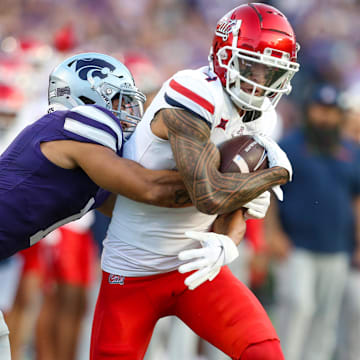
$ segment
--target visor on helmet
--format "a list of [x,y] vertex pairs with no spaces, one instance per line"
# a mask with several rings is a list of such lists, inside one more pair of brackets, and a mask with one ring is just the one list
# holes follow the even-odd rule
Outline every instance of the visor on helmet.
[[[281,79],[283,79],[287,72],[286,70],[262,64],[252,60],[241,58],[234,60],[237,61],[237,67],[239,71],[240,82],[243,81],[241,85],[242,90],[246,92],[252,92],[252,88],[256,87],[256,95],[259,96],[263,95],[267,89],[271,89],[278,84],[277,89],[281,84]],[[258,84],[256,85],[252,85],[251,82]]]

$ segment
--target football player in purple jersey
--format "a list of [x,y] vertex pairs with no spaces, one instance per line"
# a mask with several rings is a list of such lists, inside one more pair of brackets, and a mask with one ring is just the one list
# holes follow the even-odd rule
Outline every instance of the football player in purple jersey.
[[121,157],[123,143],[135,128],[142,115],[142,107],[146,97],[135,86],[131,73],[123,64],[110,56],[94,53],[83,53],[69,58],[54,69],[49,78],[49,108],[47,114],[24,129],[0,156],[0,212],[1,216],[0,229],[0,259],[5,258],[20,250],[31,246],[57,227],[79,218],[91,209],[96,208],[110,215],[114,199],[109,193],[118,193],[138,201],[162,206],[175,207],[183,206],[183,202],[189,201],[179,175],[173,171],[154,171],[146,169],[134,162]]
[[[122,63],[109,56],[96,53],[82,53],[67,59],[54,69],[49,78],[49,106],[48,113],[24,129],[0,156],[0,259],[6,258],[18,251],[34,244],[55,229],[82,216],[94,207],[110,216],[115,199],[110,193],[123,195],[140,202],[170,207],[179,207],[190,201],[180,177],[177,172],[164,170],[158,171],[149,170],[130,160],[122,159],[122,146],[141,119],[145,97],[135,86],[131,73]],[[4,347],[8,347],[8,331],[0,311],[0,346],[4,339]]]

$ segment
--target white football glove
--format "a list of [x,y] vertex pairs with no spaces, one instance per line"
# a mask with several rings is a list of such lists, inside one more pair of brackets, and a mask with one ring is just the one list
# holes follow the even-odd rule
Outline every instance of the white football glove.
[[266,191],[260,195],[256,198],[249,202],[242,206],[248,209],[247,210],[244,215],[246,219],[260,219],[264,218],[269,207],[270,203],[270,191]]
[[285,168],[289,174],[289,181],[291,181],[293,172],[291,164],[286,154],[275,141],[271,138],[265,135],[253,135],[253,139],[261,145],[266,149],[270,168],[277,166]]
[[[291,164],[286,154],[274,140],[269,137],[265,135],[257,135],[259,134],[253,136],[254,140],[264,147],[267,151],[267,154],[270,168],[277,166],[285,168],[289,174],[289,181],[293,180],[292,179],[293,172]],[[279,185],[273,187],[274,193],[281,202],[283,199],[283,193]]]
[[180,266],[178,270],[181,274],[195,270],[198,270],[185,279],[185,286],[186,284],[191,291],[207,280],[213,280],[219,272],[222,266],[231,262],[239,255],[236,244],[228,236],[211,232],[205,232],[189,231],[184,234],[189,238],[201,242],[202,248],[181,251],[177,257],[181,260],[192,260]]
[[272,190],[279,201],[283,201],[283,192],[280,186],[281,185],[277,185],[273,187]]

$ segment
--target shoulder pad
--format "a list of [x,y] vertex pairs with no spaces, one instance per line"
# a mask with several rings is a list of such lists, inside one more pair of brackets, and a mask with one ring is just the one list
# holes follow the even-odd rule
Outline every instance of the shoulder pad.
[[89,105],[82,105],[74,108],[67,112],[64,123],[64,130],[66,130],[67,134],[75,140],[79,140],[78,137],[82,137],[81,141],[94,142],[110,148],[116,152],[121,149],[122,143],[122,129],[119,121],[107,110],[100,107]]
[[215,103],[209,84],[206,80],[206,74],[198,71],[190,70],[186,70],[176,73],[170,80],[165,90],[165,100],[169,105],[187,110],[201,118],[211,126],[215,110]]

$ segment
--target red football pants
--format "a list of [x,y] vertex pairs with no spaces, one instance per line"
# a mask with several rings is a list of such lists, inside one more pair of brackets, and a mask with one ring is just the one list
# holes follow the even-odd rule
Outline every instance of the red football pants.
[[[176,271],[152,276],[122,279],[104,272],[95,312],[91,340],[91,360],[105,360],[125,359],[134,360],[143,359],[155,325],[159,318],[170,315],[176,315],[197,334],[220,349],[234,359],[239,359],[244,351],[248,346],[269,340],[278,340],[277,335],[263,307],[249,289],[236,278],[227,267],[223,267],[218,276],[211,282],[206,282],[194,290],[188,290],[183,281],[190,274],[181,274]],[[265,352],[263,360],[267,359]]]

